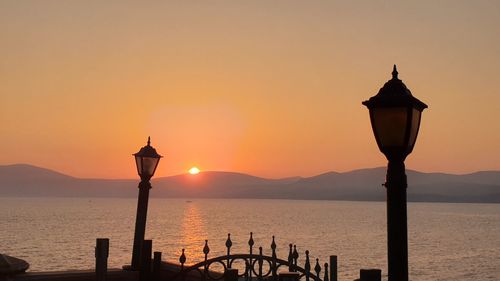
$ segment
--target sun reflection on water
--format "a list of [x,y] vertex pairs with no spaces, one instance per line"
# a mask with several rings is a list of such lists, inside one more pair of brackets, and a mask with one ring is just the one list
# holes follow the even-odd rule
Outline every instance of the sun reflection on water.
[[[196,203],[191,202],[185,205],[187,206],[184,209],[184,213],[181,226],[181,240],[179,244],[185,249],[186,260],[186,264],[191,264],[197,261],[203,260],[203,251],[202,251],[207,234],[204,220],[200,211]],[[181,254],[181,249],[179,249],[177,253],[179,257]]]

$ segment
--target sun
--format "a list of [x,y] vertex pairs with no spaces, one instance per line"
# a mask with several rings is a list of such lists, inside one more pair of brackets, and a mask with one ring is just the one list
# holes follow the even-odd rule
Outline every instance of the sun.
[[196,167],[191,167],[193,168],[189,169],[189,174],[194,175],[198,174],[199,172],[200,174],[200,169]]

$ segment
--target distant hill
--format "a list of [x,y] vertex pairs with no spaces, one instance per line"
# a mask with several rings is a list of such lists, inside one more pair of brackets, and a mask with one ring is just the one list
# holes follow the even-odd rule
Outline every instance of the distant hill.
[[136,187],[136,181],[132,180],[83,179],[76,178],[54,171],[25,164],[10,165],[0,166],[0,196],[21,196],[32,197],[36,196],[59,197],[127,197],[137,196],[134,187]]
[[[385,181],[386,167],[362,169],[343,173],[331,172],[307,178],[297,177],[278,179],[267,179],[239,173],[225,172],[203,172],[195,176],[187,174],[153,179],[151,197],[189,198],[248,198],[332,200],[385,201],[385,188],[381,185]],[[85,179],[68,176],[55,171],[24,164],[0,166],[0,196],[93,197],[136,197],[138,180],[134,179],[115,180],[105,179]],[[485,171],[462,175],[456,175],[440,173],[425,173],[408,170],[408,201],[445,202],[467,202],[500,203],[500,171]]]

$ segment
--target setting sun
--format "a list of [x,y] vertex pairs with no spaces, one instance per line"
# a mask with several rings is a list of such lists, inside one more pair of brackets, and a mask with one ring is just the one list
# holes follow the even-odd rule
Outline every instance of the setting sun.
[[199,173],[200,171],[201,170],[196,167],[192,167],[189,171],[189,172],[191,175],[195,175]]

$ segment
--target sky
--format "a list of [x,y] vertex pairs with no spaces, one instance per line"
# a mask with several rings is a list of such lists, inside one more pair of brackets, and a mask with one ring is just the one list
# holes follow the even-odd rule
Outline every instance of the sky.
[[137,178],[133,156],[151,135],[151,143],[162,156],[156,176],[186,173],[193,165],[205,170],[237,171],[264,177],[311,176],[330,171],[344,171],[386,165],[386,159],[378,150],[371,129],[367,109],[360,103],[376,93],[391,76],[393,63],[398,65],[399,76],[415,96],[430,106],[423,113],[421,128],[414,151],[406,160],[407,168],[428,172],[468,173],[480,170],[500,170],[500,96],[498,83],[500,75],[500,1],[293,1],[241,1],[233,0],[193,1],[0,1],[0,164],[27,163],[52,169],[78,177],[105,178]]

